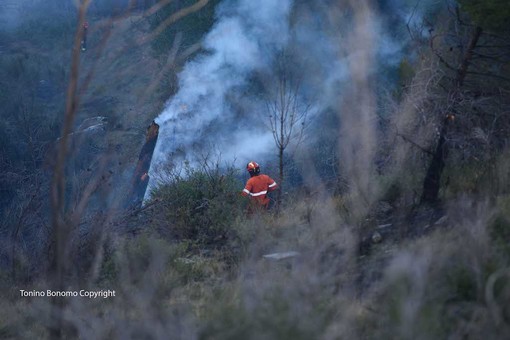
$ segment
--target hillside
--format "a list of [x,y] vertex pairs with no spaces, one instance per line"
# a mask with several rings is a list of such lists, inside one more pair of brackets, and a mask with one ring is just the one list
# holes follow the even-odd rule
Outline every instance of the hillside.
[[[80,1],[76,6],[55,1],[27,0],[0,4],[0,277],[0,338],[323,339],[506,339],[510,333],[510,178],[509,174],[510,102],[510,5],[498,0],[419,1],[390,1],[212,0]],[[140,153],[153,153],[148,172],[136,168]],[[149,183],[144,202],[133,200],[134,185]]]

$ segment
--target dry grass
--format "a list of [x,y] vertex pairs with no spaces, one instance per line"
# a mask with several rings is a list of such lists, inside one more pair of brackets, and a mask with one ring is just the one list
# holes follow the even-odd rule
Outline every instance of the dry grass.
[[[116,296],[107,299],[19,297],[19,289],[47,290],[55,276],[41,277],[25,282],[12,282],[6,277],[1,279],[0,338],[61,338],[250,339],[385,339],[476,338],[505,339],[510,331],[509,236],[510,206],[508,198],[507,152],[498,159],[490,179],[494,189],[487,195],[472,196],[461,186],[445,205],[445,217],[441,222],[413,219],[414,210],[413,191],[419,183],[416,179],[424,167],[414,145],[399,135],[412,136],[416,145],[430,144],[434,137],[435,119],[425,115],[427,109],[436,110],[441,104],[434,90],[441,75],[431,56],[424,57],[402,101],[394,104],[390,136],[379,141],[375,123],[375,98],[367,71],[373,64],[371,28],[366,26],[373,13],[367,1],[345,3],[355,14],[353,40],[358,59],[352,60],[353,88],[341,102],[351,108],[341,111],[341,118],[348,126],[341,135],[341,162],[348,165],[344,173],[348,187],[342,196],[335,196],[322,185],[313,193],[300,193],[287,201],[278,214],[246,215],[235,175],[217,168],[213,171],[196,170],[161,187],[143,209],[128,212],[108,211],[86,216],[78,209],[71,215],[64,214],[63,199],[55,198],[55,229],[74,227],[73,232],[58,242],[70,252],[59,254],[60,280],[56,286],[68,290],[116,290]],[[372,244],[369,252],[360,254],[363,233],[377,229],[377,207],[383,203],[389,206],[394,227],[423,232],[384,237],[381,244]],[[374,163],[379,151],[387,153],[390,160],[382,174],[376,175]],[[265,253],[299,251],[299,256],[279,261],[267,260]],[[388,194],[395,179],[406,179],[394,193]],[[60,168],[63,173],[67,150],[61,148]],[[137,72],[134,65],[125,68],[127,79]],[[119,20],[119,34],[126,31],[129,23]],[[96,71],[104,78],[109,68],[101,66]],[[121,124],[129,124],[135,115],[127,114]],[[58,192],[63,196],[63,189],[59,178]],[[77,89],[70,87],[70,100]],[[106,54],[105,58],[113,63],[115,58]],[[99,92],[92,82],[89,90]],[[74,114],[71,100],[68,113]],[[137,109],[153,108],[148,104]],[[408,235],[421,235],[412,240]]]

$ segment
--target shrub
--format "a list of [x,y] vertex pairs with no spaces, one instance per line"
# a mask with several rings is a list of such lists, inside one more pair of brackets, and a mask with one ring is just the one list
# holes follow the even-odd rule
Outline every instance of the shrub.
[[170,183],[161,186],[153,193],[152,197],[162,202],[163,207],[160,211],[163,228],[174,237],[180,240],[189,240],[200,245],[225,245],[226,240],[231,240],[237,236],[235,227],[243,218],[246,199],[240,195],[241,184],[236,177],[234,169],[229,169],[223,174],[219,168],[198,170],[187,167],[184,176],[174,175]]

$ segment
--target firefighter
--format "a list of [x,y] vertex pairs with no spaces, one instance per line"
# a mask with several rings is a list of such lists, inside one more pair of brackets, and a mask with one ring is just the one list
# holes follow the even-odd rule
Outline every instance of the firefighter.
[[245,187],[242,192],[242,196],[250,196],[251,200],[255,206],[259,206],[268,209],[269,207],[270,200],[267,196],[267,193],[276,190],[278,187],[276,182],[266,174],[260,174],[260,166],[255,162],[253,161],[248,163],[246,168],[250,175],[250,178],[247,182]]
[[82,37],[81,44],[81,49],[82,51],[86,51],[87,45],[87,33],[89,25],[88,22],[84,22],[83,27]]

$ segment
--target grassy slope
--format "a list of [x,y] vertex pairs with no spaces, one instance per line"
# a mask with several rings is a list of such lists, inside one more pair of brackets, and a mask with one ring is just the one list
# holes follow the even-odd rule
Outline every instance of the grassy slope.
[[[213,196],[218,192],[235,193],[236,179],[208,173],[191,181],[182,180],[162,189],[153,205],[135,215],[122,216],[106,227],[111,241],[105,248],[98,276],[79,285],[118,290],[118,298],[101,301],[72,301],[67,308],[67,318],[82,337],[144,337],[168,334],[183,338],[231,339],[248,338],[296,339],[327,338],[414,338],[474,337],[503,338],[507,330],[509,293],[506,278],[495,275],[509,265],[508,234],[510,207],[506,196],[497,197],[495,204],[457,199],[444,211],[423,209],[414,210],[409,203],[399,207],[393,202],[374,207],[366,220],[352,220],[342,203],[344,198],[304,197],[288,204],[281,216],[266,215],[248,219],[243,211],[243,202],[232,196],[228,198]],[[133,17],[116,24],[83,101],[78,120],[95,115],[107,115],[112,122],[108,135],[108,144],[124,146],[119,158],[127,165],[136,158],[145,127],[159,110],[162,103],[156,98],[144,98],[143,90],[162,66],[152,54],[148,46],[121,51],[148,28],[145,23],[135,25],[139,18]],[[0,337],[40,337],[46,335],[47,319],[38,315],[49,308],[45,300],[20,300],[14,295],[0,303]],[[271,263],[261,257],[265,252],[299,250],[302,257],[287,262]],[[91,35],[88,51],[84,54],[83,70],[90,70],[97,40]],[[392,223],[391,227],[378,229],[384,238],[380,244],[371,242],[372,233],[382,223]],[[406,202],[401,192],[392,199]],[[487,285],[491,277],[497,281],[493,288]],[[62,45],[54,51],[68,53]],[[227,218],[217,211],[230,211]],[[127,235],[114,228],[131,231]],[[31,50],[31,46],[19,46],[24,50]],[[444,214],[449,217],[437,223]],[[91,19],[91,26],[100,24]],[[495,303],[486,297],[495,296]]]

